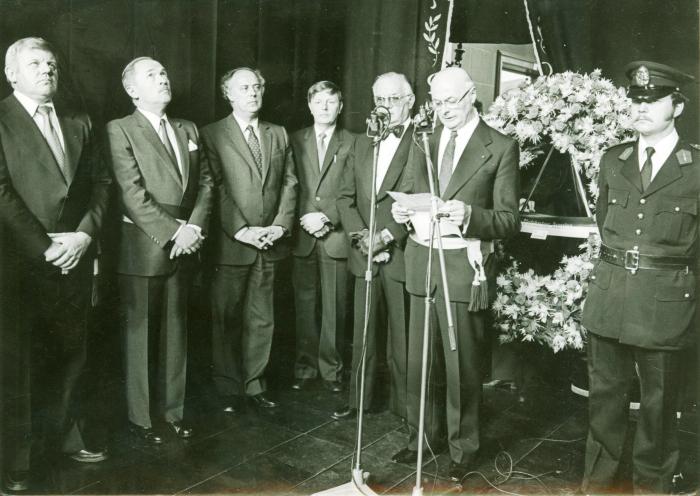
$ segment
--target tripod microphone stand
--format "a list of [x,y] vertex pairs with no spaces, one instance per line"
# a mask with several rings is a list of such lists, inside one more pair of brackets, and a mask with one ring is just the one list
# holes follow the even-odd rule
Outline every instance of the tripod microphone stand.
[[422,150],[425,154],[431,205],[428,246],[428,257],[425,284],[424,317],[420,399],[416,469],[416,483],[412,492],[412,496],[419,496],[423,495],[422,480],[423,448],[425,428],[425,416],[427,385],[427,378],[431,306],[435,300],[431,295],[433,254],[433,246],[436,234],[437,238],[438,255],[448,328],[448,337],[451,351],[456,351],[456,342],[453,319],[450,303],[450,299],[440,225],[441,216],[438,211],[438,202],[439,198],[436,194],[437,188],[429,144],[429,135],[433,133],[433,120],[428,104],[419,107],[419,113],[416,117],[414,123],[415,133],[422,137]]
[[367,338],[370,315],[372,294],[374,237],[376,230],[376,208],[377,196],[376,185],[379,143],[389,135],[390,110],[382,106],[377,106],[371,113],[367,121],[367,136],[372,139],[373,153],[372,175],[371,179],[372,193],[370,200],[370,219],[368,229],[368,240],[365,279],[364,319],[362,341],[362,349],[359,374],[359,395],[358,404],[356,446],[350,483],[312,495],[317,496],[344,495],[357,493],[369,496],[377,494],[365,483],[369,474],[361,470],[362,439],[364,412],[364,400]]

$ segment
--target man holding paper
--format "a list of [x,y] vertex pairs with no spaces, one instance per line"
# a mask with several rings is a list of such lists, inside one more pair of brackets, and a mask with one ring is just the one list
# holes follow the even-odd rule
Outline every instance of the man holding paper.
[[[446,307],[438,259],[437,242],[433,243],[430,292],[435,298],[431,320],[432,329],[437,330],[444,354],[447,387],[446,418],[451,462],[449,477],[455,481],[461,481],[470,468],[479,447],[479,407],[481,391],[480,359],[488,308],[487,296],[494,288],[493,240],[506,238],[519,232],[518,197],[519,187],[517,143],[494,130],[481,121],[475,108],[475,84],[462,68],[453,67],[437,72],[430,81],[432,104],[442,124],[430,138],[430,152],[435,165],[439,203],[449,296],[454,322],[456,350],[451,350],[446,319]],[[397,223],[410,224],[413,231],[406,245],[406,288],[411,296],[409,340],[407,413],[411,434],[408,447],[395,455],[393,460],[405,463],[416,463],[423,338],[425,280],[429,250],[427,236],[419,233],[425,220],[397,201],[391,209]],[[400,189],[408,194],[430,192],[425,156],[417,154],[409,165]],[[446,224],[457,228],[461,236],[446,236]],[[428,440],[435,435],[436,425],[426,425]]]

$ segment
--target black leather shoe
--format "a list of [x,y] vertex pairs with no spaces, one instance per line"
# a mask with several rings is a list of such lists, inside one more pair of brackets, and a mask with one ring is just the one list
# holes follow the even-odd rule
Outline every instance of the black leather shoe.
[[324,380],[323,383],[325,388],[330,391],[334,393],[339,393],[343,391],[342,384],[341,382],[336,380],[334,381]]
[[415,464],[417,460],[417,451],[414,451],[407,448],[404,448],[392,456],[392,461],[396,463],[407,464]]
[[72,453],[67,453],[68,457],[75,461],[83,463],[95,463],[104,461],[108,458],[108,454],[106,449],[96,450],[98,451],[93,451],[86,449],[82,449]]
[[297,378],[292,385],[291,388],[296,391],[300,391],[306,389],[308,389],[311,384],[313,380],[312,378]]
[[161,437],[156,434],[152,428],[148,427],[143,427],[135,424],[129,421],[129,428],[130,432],[140,440],[147,444],[152,445],[159,445],[163,442]]
[[5,473],[3,483],[4,489],[8,491],[15,492],[27,491],[29,484],[29,471],[9,471]]
[[171,422],[166,422],[169,431],[173,433],[176,436],[182,439],[186,439],[192,437],[193,433],[193,429],[190,427],[180,422],[175,421]]
[[348,405],[345,405],[338,410],[333,412],[330,417],[336,420],[346,420],[355,418],[357,415],[357,408],[352,408]]
[[451,461],[448,476],[453,482],[462,483],[466,476],[470,472],[470,468],[469,464],[459,464]]
[[255,407],[269,409],[278,407],[279,405],[277,402],[273,401],[268,398],[262,393],[249,397],[249,400]]

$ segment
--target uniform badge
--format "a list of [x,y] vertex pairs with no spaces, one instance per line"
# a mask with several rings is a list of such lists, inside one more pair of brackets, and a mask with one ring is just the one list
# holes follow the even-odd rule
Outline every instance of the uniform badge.
[[676,154],[676,156],[680,165],[684,165],[692,163],[692,156],[689,150],[684,149],[680,149]]
[[636,71],[634,75],[634,79],[637,86],[645,87],[649,84],[650,78],[649,70],[646,66],[642,65]]
[[632,153],[634,148],[630,146],[631,147],[628,147],[620,154],[618,158],[623,161],[628,159]]

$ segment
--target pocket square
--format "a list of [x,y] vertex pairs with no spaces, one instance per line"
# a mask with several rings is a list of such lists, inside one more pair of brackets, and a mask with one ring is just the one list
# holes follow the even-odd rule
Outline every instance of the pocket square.
[[198,146],[191,140],[188,140],[188,151],[190,152],[198,150]]

